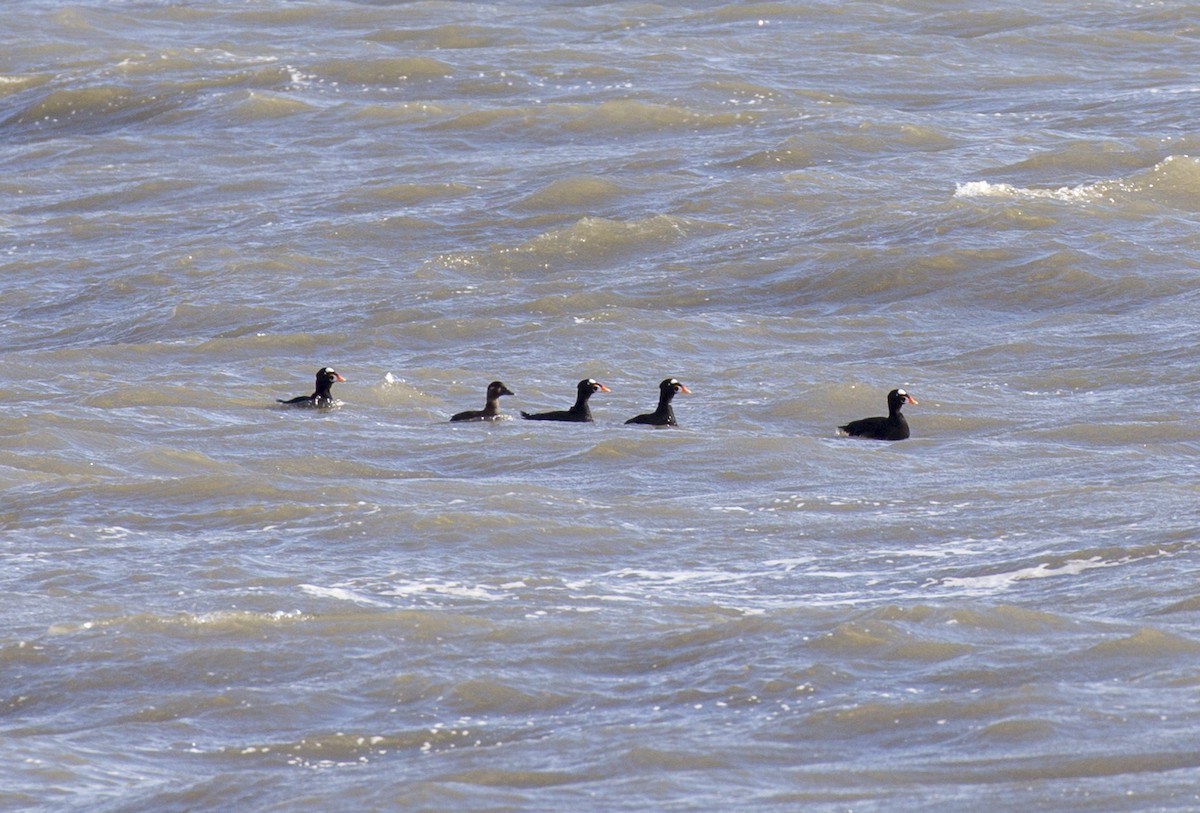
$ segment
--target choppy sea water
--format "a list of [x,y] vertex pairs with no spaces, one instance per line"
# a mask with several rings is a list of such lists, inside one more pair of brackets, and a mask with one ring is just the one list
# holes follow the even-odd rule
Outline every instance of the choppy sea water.
[[[696,3],[681,7],[636,3],[34,2],[6,7],[0,59],[0,405],[0,809],[60,811],[329,810],[903,810],[1142,811],[1200,809],[1200,552],[1198,548],[1200,193],[1200,23],[1187,3]],[[506,381],[505,413],[566,408],[583,377],[601,380],[593,424],[447,424],[451,413],[481,406],[488,381]],[[885,445],[837,437],[837,424],[883,411],[887,389],[909,390],[912,439]],[[324,364],[344,374],[335,410],[283,410],[274,400],[307,393]],[[651,407],[662,377],[683,380],[674,431],[622,424]]]

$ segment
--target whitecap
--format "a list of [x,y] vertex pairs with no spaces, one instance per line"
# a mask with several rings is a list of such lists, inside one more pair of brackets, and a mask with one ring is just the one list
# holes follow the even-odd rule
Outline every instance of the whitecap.
[[308,584],[301,584],[300,589],[307,594],[315,597],[346,601],[373,606],[388,607],[392,605],[349,589],[334,587],[324,587]]
[[1076,575],[1092,569],[1117,566],[1121,563],[1105,560],[1100,557],[1090,557],[1086,559],[1076,559],[1068,560],[1058,565],[1044,563],[1015,570],[981,576],[965,577],[953,577],[942,579],[939,583],[944,587],[957,588],[972,592],[988,593],[1002,591],[1019,581]]
[[985,197],[1015,199],[1047,199],[1067,202],[1078,201],[1086,201],[1098,197],[1096,183],[1073,187],[1060,187],[1056,189],[1044,189],[1021,187],[1006,183],[994,183],[986,181],[974,181],[957,184],[954,198],[974,198]]

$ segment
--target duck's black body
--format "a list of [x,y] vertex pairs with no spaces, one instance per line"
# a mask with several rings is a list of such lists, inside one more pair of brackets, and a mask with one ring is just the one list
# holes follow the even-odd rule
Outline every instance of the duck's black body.
[[686,386],[674,378],[666,378],[659,385],[660,393],[657,407],[654,412],[639,415],[627,420],[625,424],[643,424],[647,425],[671,427],[677,426],[677,421],[671,403],[675,394],[680,392],[690,394]]
[[900,410],[905,403],[919,404],[917,400],[901,389],[894,389],[887,396],[889,414],[885,417],[872,417],[853,421],[838,428],[850,436],[889,441],[901,440],[909,438],[910,432],[907,422]]
[[577,386],[577,398],[575,403],[570,409],[532,414],[522,411],[520,416],[529,420],[580,422],[592,422],[593,419],[587,402],[595,392],[610,392],[609,388],[593,379],[583,379]]
[[324,367],[317,371],[315,389],[314,394],[307,396],[300,396],[290,399],[277,399],[278,403],[292,406],[309,407],[329,407],[335,405],[331,393],[332,385],[337,382],[345,382],[344,378],[331,367]]
[[494,421],[501,417],[499,407],[499,397],[515,394],[499,381],[494,381],[488,384],[485,408],[481,410],[470,410],[457,413],[450,418],[450,422],[475,421]]

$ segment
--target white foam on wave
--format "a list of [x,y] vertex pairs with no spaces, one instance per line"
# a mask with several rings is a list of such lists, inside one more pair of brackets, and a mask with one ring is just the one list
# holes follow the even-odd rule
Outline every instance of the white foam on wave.
[[1102,180],[1079,185],[1051,188],[1023,187],[1005,183],[995,183],[982,180],[956,184],[955,199],[994,198],[1018,200],[1049,200],[1070,203],[1115,203],[1128,198],[1142,198],[1173,206],[1181,205],[1188,210],[1194,208],[1194,190],[1197,177],[1200,173],[1200,159],[1187,155],[1170,155],[1153,166],[1122,178]]
[[492,602],[504,600],[513,597],[508,592],[483,585],[472,585],[454,581],[444,580],[425,579],[416,581],[396,584],[382,591],[382,595],[411,599],[415,598],[430,597],[463,599]]
[[317,81],[318,77],[289,64],[284,66],[284,69],[288,75],[291,86],[295,89],[305,89],[314,85]]
[[804,566],[806,566],[817,560],[816,556],[804,556],[802,557],[793,557],[763,561],[763,565],[768,568],[777,569],[781,569],[785,572],[790,572]]
[[1005,183],[994,183],[986,181],[973,181],[956,185],[955,198],[978,198],[985,197],[1015,199],[1046,199],[1067,202],[1086,202],[1100,197],[1097,184],[1089,184],[1072,187],[1060,187],[1056,189],[1043,189],[1020,187]]
[[1083,559],[1072,559],[1057,565],[1045,563],[1009,571],[982,576],[945,578],[940,581],[941,586],[973,593],[992,593],[1002,591],[1020,581],[1077,575],[1088,570],[1118,566],[1122,562],[1105,560],[1101,557],[1096,556]]
[[164,619],[162,623],[177,623],[189,626],[259,625],[264,624],[272,624],[302,620],[308,617],[301,611],[295,609],[266,612],[230,610],[223,610],[192,614],[185,613],[174,619]]
[[301,591],[311,596],[351,602],[371,606],[388,607],[392,605],[349,589],[337,587],[322,587],[310,584],[300,584]]
[[80,622],[57,622],[50,625],[47,631],[49,635],[65,635],[83,632],[125,628],[150,629],[185,629],[202,627],[253,630],[262,626],[296,622],[306,620],[309,616],[297,609],[267,612],[232,609],[198,613],[182,612],[171,615],[162,615],[150,613],[136,613]]
[[105,526],[97,528],[96,532],[99,538],[105,541],[113,541],[125,539],[136,534],[135,532],[125,527],[115,526]]
[[605,574],[620,580],[630,580],[645,584],[654,584],[659,586],[707,584],[714,585],[743,583],[754,578],[754,573],[736,573],[719,570],[686,570],[664,571],[632,568],[624,568]]

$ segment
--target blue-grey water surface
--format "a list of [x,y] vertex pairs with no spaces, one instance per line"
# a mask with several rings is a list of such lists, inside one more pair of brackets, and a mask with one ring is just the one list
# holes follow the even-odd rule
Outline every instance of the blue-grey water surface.
[[[744,2],[503,4],[324,0],[34,0],[5,6],[0,59],[0,729],[0,810],[95,811],[1172,811],[1200,810],[1200,374],[1200,103],[1198,6],[1188,2]],[[488,381],[506,382],[505,414],[565,408],[588,376],[612,389],[591,399],[595,424],[448,424],[451,413],[480,408]],[[837,436],[837,424],[881,412],[893,386],[910,391],[912,439],[889,445]],[[686,383],[675,430],[628,426],[670,375]],[[287,410],[274,400],[308,393],[324,364],[345,375],[334,410]]]

